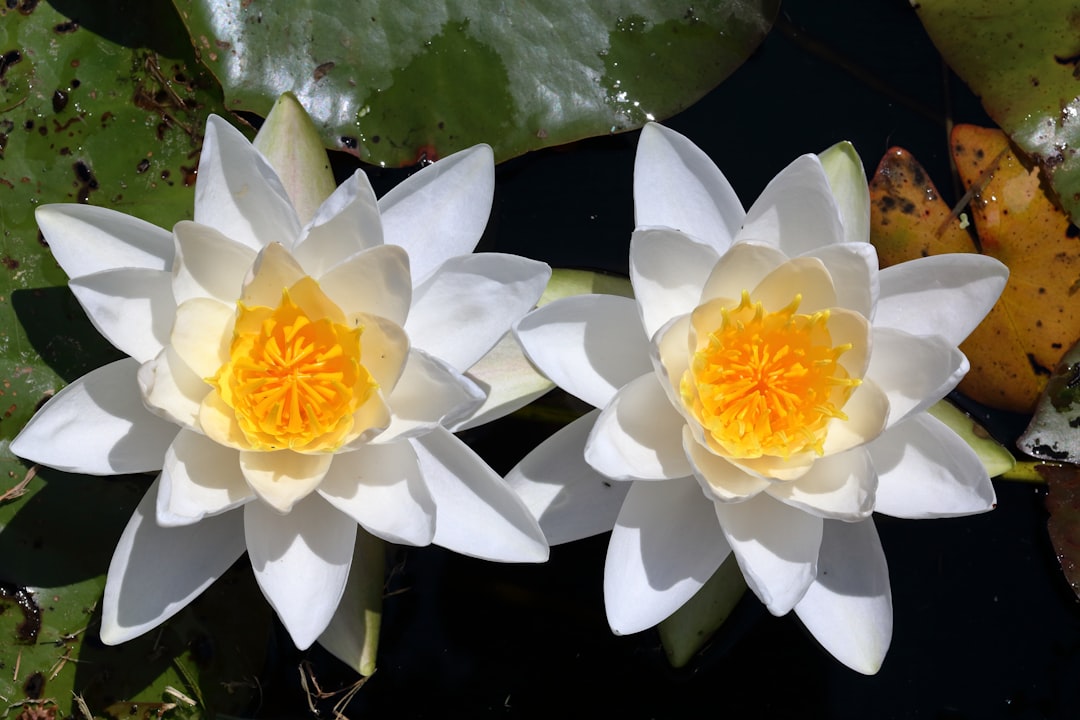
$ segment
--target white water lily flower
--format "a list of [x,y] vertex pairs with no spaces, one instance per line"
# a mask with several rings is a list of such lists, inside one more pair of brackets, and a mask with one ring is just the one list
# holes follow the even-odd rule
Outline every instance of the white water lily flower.
[[122,535],[108,572],[100,636],[113,645],[151,630],[192,601],[247,550],[259,586],[300,648],[307,648],[328,626],[346,589],[358,526],[387,541],[415,545],[437,544],[468,555],[500,561],[544,561],[548,546],[532,514],[485,463],[447,429],[481,407],[486,392],[464,375],[538,299],[551,272],[546,265],[515,256],[472,253],[490,214],[494,179],[492,151],[480,145],[427,166],[377,201],[364,173],[359,171],[322,202],[326,192],[305,193],[303,178],[279,176],[264,157],[230,124],[212,115],[207,124],[196,189],[194,221],[177,223],[172,233],[120,213],[79,204],[40,207],[36,218],[75,295],[102,334],[130,357],[97,369],[63,389],[36,414],[10,447],[17,455],[61,470],[100,475],[161,471]]
[[642,130],[635,170],[636,230],[631,241],[630,266],[636,301],[612,296],[578,296],[554,302],[523,318],[516,331],[531,360],[559,386],[599,408],[551,437],[510,473],[508,480],[533,508],[553,545],[612,529],[605,570],[604,593],[608,619],[615,633],[631,633],[654,626],[684,604],[733,552],[749,586],[774,615],[794,611],[822,645],[843,663],[866,674],[878,671],[891,638],[892,607],[886,562],[871,515],[872,511],[908,518],[961,515],[989,510],[996,502],[993,488],[978,458],[958,436],[924,411],[953,388],[969,367],[957,346],[989,310],[1004,286],[1008,271],[993,259],[971,254],[934,256],[878,271],[876,250],[868,243],[869,197],[861,164],[848,145],[799,158],[777,176],[746,213],[728,182],[708,157],[685,137],[653,123]]

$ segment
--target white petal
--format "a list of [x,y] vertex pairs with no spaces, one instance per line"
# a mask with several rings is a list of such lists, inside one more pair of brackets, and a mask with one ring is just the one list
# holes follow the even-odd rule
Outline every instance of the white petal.
[[726,250],[745,216],[742,205],[727,179],[706,154],[681,134],[651,122],[642,129],[636,155],[634,173],[635,226],[664,226],[680,230],[704,242],[721,253]]
[[410,355],[409,339],[401,326],[380,316],[363,313],[357,313],[347,318],[351,327],[361,327],[361,362],[371,375],[384,395],[392,393],[400,381]]
[[539,522],[540,526],[552,546],[611,531],[631,483],[614,481],[592,469],[584,460],[585,442],[600,411],[595,409],[562,428],[529,453],[506,477],[507,484],[516,492]]
[[144,405],[151,412],[168,421],[190,428],[197,428],[199,415],[202,401],[211,390],[210,386],[183,361],[170,345],[157,357],[139,367],[137,377]]
[[869,190],[864,168],[861,159],[850,142],[845,141],[836,144],[821,153],[819,157],[841,214],[844,230],[845,242],[865,244],[869,242],[870,206]]
[[282,514],[290,513],[298,503],[318,487],[331,466],[333,456],[329,454],[303,454],[288,450],[273,451],[242,451],[239,455],[240,466],[244,477],[251,488],[273,510]]
[[619,390],[609,405],[601,413],[586,444],[585,459],[595,470],[615,479],[664,479],[690,476],[693,470],[682,448],[682,429],[685,424],[683,417],[673,408],[656,374],[649,372],[632,381]]
[[768,494],[762,493],[744,502],[735,504],[714,503],[714,508],[725,536],[737,558],[748,585],[774,615],[785,615],[801,599],[817,573],[817,559],[822,536],[823,519],[774,500]]
[[610,295],[579,295],[556,300],[531,312],[518,322],[515,331],[530,360],[563,389],[595,407],[606,407],[620,387],[651,369],[648,338],[644,335],[636,304],[632,299]]
[[818,158],[813,155],[804,155],[791,163],[770,182],[748,212],[743,226],[736,235],[736,241],[753,240],[774,244],[790,257],[844,240],[844,232],[839,210],[824,171]]
[[536,521],[522,501],[486,463],[461,441],[443,428],[437,427],[429,433],[409,441],[416,449],[424,479],[436,503],[436,529],[434,543],[465,555],[503,562],[544,562],[548,555],[548,544]]
[[155,471],[162,467],[164,454],[180,428],[153,415],[144,407],[136,377],[138,363],[128,357],[92,371],[61,390],[36,413],[9,446],[15,455],[64,471],[95,475],[109,475]]
[[352,558],[357,526],[351,518],[330,506],[320,497],[314,496],[297,503],[289,514],[281,515],[262,502],[252,502],[244,506],[244,530],[250,561],[260,588],[290,634],[297,648],[303,650],[310,646],[326,628],[342,597]]
[[229,360],[237,309],[212,298],[193,298],[186,301],[177,308],[170,338],[171,347],[185,364],[200,378],[212,378]]
[[188,430],[181,430],[166,453],[161,480],[161,492],[164,502],[158,505],[165,510],[165,517],[159,511],[158,524],[170,525],[183,517],[185,525],[196,522],[207,516],[213,516],[240,506],[255,497],[241,471],[238,451],[216,443],[202,435]]
[[382,245],[383,239],[381,222],[376,198],[366,175],[362,170],[358,170],[340,186],[321,205],[312,220],[301,234],[301,238],[292,251],[309,276],[318,278],[330,269],[360,251]]
[[826,456],[842,452],[869,442],[878,437],[885,428],[889,413],[889,403],[884,391],[869,379],[865,380],[856,388],[843,408],[843,412],[848,416],[847,420],[836,418],[829,421],[827,436],[823,445],[823,449]]
[[891,640],[893,620],[891,593],[885,556],[872,518],[856,523],[825,521],[818,563],[818,575],[794,609],[802,622],[824,648],[846,666],[865,674],[874,674],[879,670]]
[[154,521],[158,481],[154,481],[134,512],[119,541],[110,563],[102,604],[101,640],[108,645],[120,644],[153,629],[185,607],[226,571],[246,549],[240,513],[230,513],[209,518],[190,526],[161,528]]
[[717,298],[740,298],[743,291],[752,290],[771,272],[788,260],[781,251],[771,246],[753,242],[743,242],[732,246],[719,260],[713,268],[705,284],[698,302],[702,303]]
[[917,335],[939,334],[954,345],[959,345],[982,320],[996,302],[1005,285],[1009,270],[997,260],[973,252],[928,256],[885,268],[879,275],[881,287],[874,325],[896,328]]
[[445,260],[473,252],[484,230],[491,210],[494,187],[494,162],[492,149],[486,145],[477,145],[444,158],[424,168],[394,188],[379,200],[385,243],[403,246],[409,253],[415,283],[424,282]]
[[381,316],[399,325],[404,325],[411,305],[413,288],[409,268],[408,254],[399,246],[381,245],[358,253],[332,268],[318,279],[321,289],[347,314],[362,312]]
[[694,475],[705,492],[715,500],[721,502],[740,502],[756,495],[767,488],[771,483],[766,479],[746,472],[739,466],[711,452],[696,439],[693,432],[688,425],[683,425],[683,447],[692,466]]
[[178,305],[191,298],[198,297],[211,297],[227,304],[235,303],[241,294],[245,278],[257,255],[255,251],[229,238],[212,228],[183,220],[174,227],[174,237],[176,244],[176,259],[173,269],[173,294]]
[[374,672],[381,619],[382,596],[384,584],[386,551],[381,540],[359,529],[356,538],[352,561],[344,593],[330,622],[318,639],[319,644],[340,660],[362,675],[369,676]]
[[169,270],[173,260],[173,242],[170,232],[135,217],[109,209],[88,205],[67,203],[44,205],[35,210],[35,218],[52,254],[68,276],[72,278],[117,268],[142,268],[152,270]]
[[410,353],[403,373],[387,402],[392,412],[391,424],[375,441],[382,443],[420,434],[438,425],[449,425],[471,414],[484,400],[483,391],[468,379],[439,360],[421,351],[413,349]]
[[879,482],[875,510],[890,515],[914,519],[961,516],[988,511],[996,506],[996,496],[992,484],[984,467],[972,449],[949,428],[932,416],[922,412],[891,428],[868,448],[879,476]]
[[416,453],[407,441],[379,445],[367,445],[354,451],[336,455],[329,471],[317,491],[325,500],[355,520],[369,532],[389,542],[420,546],[429,545],[434,537],[436,508],[421,475]]
[[[304,270],[299,263],[283,245],[275,243],[260,250],[244,276],[242,290],[238,297],[246,307],[261,306],[275,308],[281,303],[284,289],[291,288],[305,277]],[[340,307],[335,310],[340,313]]]
[[877,476],[869,454],[864,448],[856,448],[846,452],[817,459],[809,470],[798,479],[790,482],[771,483],[766,491],[770,496],[793,507],[821,517],[851,522],[867,518],[874,510]]
[[528,359],[513,333],[509,332],[486,354],[468,370],[466,377],[473,382],[485,396],[483,403],[460,421],[447,425],[454,433],[482,425],[505,416],[525,406],[549,391],[554,387],[553,383],[536,369]]
[[872,317],[879,294],[878,261],[876,250],[868,242],[860,243],[838,243],[813,250],[812,255],[822,261],[831,275],[837,298],[836,302],[839,307],[850,309],[868,318]]
[[835,290],[829,273],[822,262],[812,257],[799,257],[781,265],[765,277],[751,292],[752,300],[761,302],[766,312],[778,311],[789,305],[797,294],[801,296],[799,311],[807,314],[835,307],[837,303]]
[[271,166],[240,132],[216,115],[210,115],[207,120],[196,185],[194,222],[213,228],[256,251],[276,241],[290,249],[299,236],[299,221],[283,186]]
[[630,275],[646,334],[650,339],[658,329],[673,318],[690,312],[699,304],[703,288],[720,256],[713,248],[696,242],[678,232],[661,228],[636,229],[632,236],[630,250]]
[[443,360],[460,372],[464,372],[497,343],[513,324],[536,304],[550,276],[550,268],[545,264],[515,256],[495,253],[482,253],[453,258],[442,264],[430,279],[417,287],[413,297],[413,306],[405,327],[413,345]]
[[704,497],[696,481],[691,477],[654,483],[634,481],[621,509],[609,543],[604,575],[604,593],[607,616],[612,630],[618,634],[634,633],[653,626],[666,618],[690,599],[713,574],[731,552],[712,510],[712,503]]
[[867,375],[885,391],[889,401],[889,427],[913,414],[924,411],[951,391],[968,371],[967,357],[941,336],[915,336],[900,330],[876,327],[873,334],[873,350]]
[[167,271],[142,268],[121,268],[82,276],[69,280],[69,287],[87,313],[95,328],[119,350],[141,362],[148,361],[158,354],[167,342],[175,307],[171,286],[171,275]]

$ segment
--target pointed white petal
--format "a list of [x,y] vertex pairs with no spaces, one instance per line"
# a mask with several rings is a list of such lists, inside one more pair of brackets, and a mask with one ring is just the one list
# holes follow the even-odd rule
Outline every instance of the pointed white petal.
[[484,231],[491,209],[494,187],[494,162],[492,149],[486,145],[477,145],[444,158],[416,173],[390,191],[379,200],[385,243],[403,246],[409,253],[415,283],[422,283],[446,260],[472,252]]
[[769,312],[778,311],[789,305],[797,295],[802,296],[798,308],[800,313],[811,313],[832,308],[837,305],[836,292],[830,275],[821,261],[812,257],[799,257],[784,263],[768,274],[751,292],[752,299],[757,302],[761,302],[765,310]]
[[869,517],[874,508],[877,483],[877,476],[868,451],[864,448],[856,448],[846,452],[817,459],[809,470],[797,480],[770,484],[766,491],[770,496],[793,507],[821,517],[851,522]]
[[313,496],[297,503],[289,514],[281,515],[265,504],[257,501],[244,505],[244,532],[250,560],[258,585],[290,634],[297,648],[303,650],[310,646],[327,627],[343,595],[352,557],[357,527],[354,520],[330,506],[321,497]]
[[330,623],[318,639],[319,644],[358,673],[368,676],[374,673],[381,620],[381,612],[385,570],[385,550],[382,540],[358,529],[353,553],[353,557],[344,593]]
[[437,510],[434,543],[465,555],[503,562],[544,562],[548,556],[548,544],[536,521],[522,501],[486,463],[461,441],[443,428],[437,427],[429,433],[409,441],[416,450],[425,482],[435,501]]
[[69,280],[69,287],[84,309],[97,330],[118,349],[140,362],[145,362],[157,355],[168,341],[170,327],[176,308],[171,288],[171,275],[167,271],[142,268],[122,268],[82,276]]
[[10,445],[10,451],[21,457],[64,471],[95,475],[109,475],[155,471],[162,467],[164,454],[180,428],[151,414],[143,405],[136,377],[138,363],[129,357],[92,371],[61,390],[36,413]]
[[149,223],[126,214],[100,207],[71,203],[43,205],[35,210],[35,218],[52,254],[69,277],[73,278],[119,268],[142,268],[152,270],[170,270],[173,258],[173,241],[169,232]]
[[194,222],[213,228],[256,251],[276,241],[290,249],[299,236],[300,227],[298,219],[285,190],[276,174],[265,159],[240,132],[216,115],[210,115],[207,121],[195,192]]
[[530,360],[563,389],[595,407],[605,407],[619,388],[650,370],[649,342],[643,331],[636,303],[632,299],[610,295],[579,295],[556,300],[531,312],[518,322],[515,331]]
[[673,318],[690,312],[699,304],[703,289],[720,256],[713,248],[699,243],[677,232],[661,228],[639,228],[632,234],[630,250],[630,275],[646,334],[650,339],[658,329]]
[[785,615],[801,599],[817,573],[817,559],[822,536],[823,519],[786,505],[763,493],[744,502],[735,504],[715,503],[715,510],[726,538],[736,556],[748,585],[774,615]]
[[139,504],[120,538],[109,567],[102,605],[101,640],[108,645],[120,644],[153,629],[185,607],[227,570],[244,551],[245,545],[241,513],[229,513],[209,518],[190,526],[162,528],[154,522],[159,482],[155,481]]
[[873,520],[869,518],[861,522],[852,523],[825,521],[819,557],[817,577],[794,608],[801,621],[824,648],[846,666],[864,674],[874,674],[880,669],[891,640],[893,619],[891,593],[885,556]]
[[241,471],[238,451],[218,444],[198,433],[182,429],[166,453],[161,480],[161,493],[164,497],[159,509],[164,509],[164,516],[159,512],[158,523],[163,526],[177,524],[177,519],[184,519],[182,524],[194,523],[207,516],[217,515],[244,504],[255,497]]
[[707,155],[681,134],[651,122],[642,129],[635,160],[634,181],[635,226],[664,226],[680,230],[700,240],[721,253],[727,249],[745,216],[742,205],[729,182]]
[[869,242],[870,205],[869,190],[864,168],[861,159],[850,142],[844,141],[832,146],[818,155],[841,214],[844,230],[845,242],[865,244]]
[[885,268],[880,274],[880,296],[874,320],[874,325],[899,329],[915,335],[941,335],[954,345],[959,345],[982,320],[996,302],[1005,285],[1009,269],[993,258],[973,253],[932,255]]
[[983,465],[970,447],[945,425],[928,414],[920,413],[891,428],[868,448],[879,476],[879,483],[875,509],[885,514],[913,519],[961,516],[984,512],[996,507],[996,497],[993,486]]
[[389,245],[380,245],[358,253],[333,267],[325,274],[318,278],[320,287],[347,315],[360,312],[381,316],[399,325],[404,325],[411,305],[413,292],[408,255],[401,247]]
[[528,359],[513,333],[509,332],[486,354],[468,370],[466,377],[475,383],[485,397],[483,403],[461,420],[447,425],[454,433],[482,425],[505,416],[525,406],[553,388],[553,383],[538,371]]
[[604,598],[609,625],[616,634],[634,633],[656,625],[684,604],[712,575],[731,552],[713,512],[713,503],[703,496],[698,484],[692,477],[660,482],[633,482],[621,509],[609,543],[604,575]]
[[362,328],[361,341],[361,362],[371,375],[384,396],[392,393],[396,388],[403,374],[411,353],[409,339],[402,327],[396,323],[381,316],[364,313],[356,313],[348,317],[347,325],[354,328],[358,327]]
[[434,537],[436,506],[422,478],[416,454],[409,442],[401,441],[380,445],[366,445],[354,451],[336,455],[329,471],[317,491],[325,500],[360,524],[369,532],[389,542],[420,546],[429,545]]
[[736,235],[735,241],[754,240],[774,244],[790,257],[844,240],[844,231],[839,211],[827,178],[818,158],[813,155],[804,155],[791,163],[770,182],[748,212],[743,225]]
[[227,304],[234,304],[241,295],[245,279],[257,256],[255,251],[229,238],[212,228],[183,220],[174,227],[174,237],[176,245],[176,259],[173,269],[173,294],[178,305],[189,299],[197,297],[210,297]]
[[460,372],[464,372],[497,343],[513,324],[536,304],[552,272],[546,264],[515,256],[495,253],[482,253],[453,258],[443,263],[429,280],[417,287],[413,297],[413,306],[405,326],[413,345],[443,360]]
[[212,298],[192,298],[177,307],[170,337],[170,346],[185,364],[200,378],[213,378],[220,368],[229,361],[237,310],[235,305],[231,306]]
[[[246,307],[261,306],[275,308],[281,303],[284,290],[293,286],[305,277],[304,269],[288,250],[280,244],[274,243],[260,250],[244,276],[242,290],[239,297]],[[338,307],[335,316],[341,311]]]
[[842,409],[849,419],[833,418],[828,424],[828,434],[823,445],[823,449],[826,456],[842,452],[874,440],[884,431],[890,411],[888,398],[882,389],[869,379],[865,379],[856,389]]
[[889,427],[916,413],[922,412],[949,393],[965,375],[969,366],[964,354],[942,336],[918,336],[890,328],[875,327],[873,334],[873,350],[867,375],[886,392],[889,402]]
[[438,359],[414,348],[410,353],[402,376],[387,401],[392,413],[390,426],[374,440],[381,443],[422,434],[431,428],[440,425],[450,425],[472,413],[484,401],[483,391],[467,378],[449,367]]
[[585,442],[600,411],[593,410],[561,429],[528,454],[506,477],[507,484],[516,492],[539,522],[540,526],[552,546],[611,531],[631,483],[614,481],[592,469],[584,460]]
[[329,270],[360,251],[382,245],[383,239],[381,222],[376,198],[366,175],[362,170],[357,170],[352,176],[339,186],[319,208],[314,217],[301,234],[301,238],[292,251],[308,275],[318,278]]
[[868,318],[872,317],[879,295],[878,259],[875,247],[866,242],[859,243],[838,243],[813,250],[811,255],[822,261],[831,275],[837,298],[836,302],[839,307],[852,310]]
[[656,374],[649,372],[632,381],[619,390],[611,402],[601,413],[587,442],[585,453],[586,460],[596,471],[615,479],[665,479],[689,476],[693,472],[682,446],[682,429],[685,425],[684,419],[672,406]]
[[298,503],[318,487],[331,466],[333,454],[303,454],[288,450],[273,451],[243,451],[239,453],[239,462],[244,478],[260,499],[275,511],[282,514],[290,513]]
[[774,247],[754,242],[743,242],[732,246],[719,260],[713,268],[705,284],[698,302],[702,303],[717,298],[739,299],[744,290],[748,291],[754,289],[770,273],[789,259],[783,253]]

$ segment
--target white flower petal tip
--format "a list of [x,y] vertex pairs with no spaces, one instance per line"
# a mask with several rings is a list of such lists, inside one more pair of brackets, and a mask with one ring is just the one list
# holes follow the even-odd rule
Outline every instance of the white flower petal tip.
[[893,625],[891,592],[885,556],[872,519],[854,523],[826,521],[819,556],[817,576],[794,609],[801,621],[825,649],[844,665],[860,673],[872,675],[880,669],[890,644]]
[[106,208],[72,203],[42,205],[35,210],[35,218],[52,254],[71,279],[118,268],[138,268],[150,270],[169,270],[173,261],[173,242],[169,232],[142,220]]
[[842,141],[821,152],[819,157],[842,217],[845,241],[851,243],[865,243],[869,242],[870,200],[867,180],[863,164],[853,144],[847,141]]
[[538,523],[522,499],[469,448],[445,429],[437,428],[430,433],[409,441],[415,448],[426,483],[437,508],[434,543],[464,555],[502,562],[546,562],[549,552],[548,543]]
[[506,484],[519,495],[538,522],[551,546],[585,538],[612,530],[631,483],[613,481],[584,463],[584,444],[600,411],[595,409],[558,431],[526,456],[506,477]]

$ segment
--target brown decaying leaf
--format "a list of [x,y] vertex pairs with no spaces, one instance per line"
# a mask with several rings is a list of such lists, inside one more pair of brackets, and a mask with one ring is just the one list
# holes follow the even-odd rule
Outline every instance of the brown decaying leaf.
[[[998,304],[961,347],[971,362],[971,369],[959,390],[985,405],[1012,411],[1030,412],[1060,356],[1080,335],[1080,242],[1066,215],[1048,198],[1039,170],[1018,159],[1002,131],[958,124],[952,133],[951,148],[959,173],[966,189],[982,252],[1000,260],[1010,268],[1010,280]],[[978,248],[918,162],[904,150],[893,147],[882,160],[871,182],[871,236],[884,266],[924,256],[952,252],[978,252]]]
[[1038,467],[1038,471],[1047,482],[1048,490],[1045,504],[1049,514],[1048,523],[1048,532],[1063,573],[1074,593],[1080,596],[1080,468],[1069,465],[1056,466],[1052,465]]

